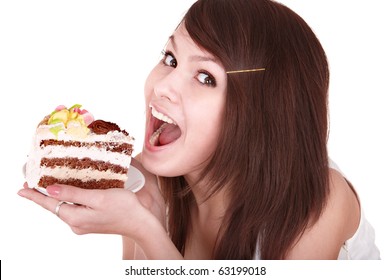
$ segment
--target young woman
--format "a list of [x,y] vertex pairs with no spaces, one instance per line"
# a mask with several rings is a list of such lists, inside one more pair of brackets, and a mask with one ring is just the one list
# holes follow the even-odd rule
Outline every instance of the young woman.
[[375,244],[373,230],[362,213],[357,195],[351,186],[329,161],[327,152],[328,116],[327,108],[329,75],[326,56],[317,38],[304,20],[285,6],[269,0],[199,0],[192,6],[168,41],[161,60],[151,72],[145,84],[146,128],[144,148],[133,164],[145,174],[147,182],[144,188],[135,195],[125,190],[82,190],[70,186],[56,185],[48,187],[49,198],[25,187],[19,194],[34,201],[50,211],[54,211],[60,201],[71,201],[77,205],[62,204],[59,216],[78,234],[94,232],[119,234],[123,236],[123,258],[178,259],[297,259],[380,258]]

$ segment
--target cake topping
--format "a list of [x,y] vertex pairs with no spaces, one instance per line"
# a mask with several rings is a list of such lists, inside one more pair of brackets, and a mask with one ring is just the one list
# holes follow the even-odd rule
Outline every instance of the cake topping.
[[57,106],[55,110],[51,113],[49,118],[47,122],[48,125],[55,124],[60,122],[64,123],[64,124],[66,128],[69,121],[78,121],[81,125],[88,126],[90,123],[94,121],[94,118],[92,114],[91,114],[86,110],[85,109],[81,110],[82,105],[78,104],[76,104],[69,108],[69,109],[62,105]]
[[50,115],[45,117],[43,121],[40,124],[52,125],[52,129],[51,127],[50,130],[54,135],[58,136],[58,133],[66,129],[68,134],[71,134],[81,138],[86,137],[89,132],[88,125],[94,121],[94,116],[84,109],[81,109],[82,105],[76,104],[69,108],[68,108],[63,105],[59,105]]
[[[121,132],[121,130],[119,126],[117,124],[110,122],[109,122],[102,120],[96,120],[92,122],[88,127],[93,133],[100,134],[106,134],[111,131],[116,131]],[[122,131],[125,135],[127,135],[129,134],[125,131]]]

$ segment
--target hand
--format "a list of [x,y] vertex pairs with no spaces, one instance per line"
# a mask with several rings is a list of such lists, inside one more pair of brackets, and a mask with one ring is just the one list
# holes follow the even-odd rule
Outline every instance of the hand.
[[139,154],[132,160],[131,164],[135,167],[142,172],[145,178],[145,186],[135,194],[144,207],[150,210],[153,214],[159,220],[161,224],[165,227],[166,223],[166,208],[165,201],[161,193],[160,189],[158,185],[157,178],[156,176],[145,169],[140,162],[141,154]]
[[97,233],[105,233],[126,235],[135,238],[143,234],[144,227],[148,224],[145,222],[155,218],[138,200],[133,192],[122,189],[94,190],[87,190],[65,185],[54,185],[47,187],[47,191],[50,196],[46,196],[40,193],[35,190],[26,188],[19,191],[19,195],[33,201],[44,208],[54,213],[57,206],[60,201],[68,201],[75,204],[62,204],[59,210],[58,216],[66,223],[67,223],[76,234]]
[[93,233],[111,233],[125,235],[134,238],[142,228],[146,221],[150,221],[156,217],[161,225],[165,227],[165,208],[164,201],[159,190],[155,176],[147,172],[137,160],[133,159],[132,164],[140,170],[145,175],[146,181],[144,188],[139,191],[136,195],[130,191],[122,189],[94,190],[86,190],[70,186],[62,185],[56,185],[47,187],[48,197],[33,189],[29,189],[25,182],[23,190],[19,191],[19,195],[33,201],[44,208],[54,213],[57,206],[60,201],[67,201],[74,204],[61,204],[59,211],[59,217],[70,226],[73,231],[78,234]]

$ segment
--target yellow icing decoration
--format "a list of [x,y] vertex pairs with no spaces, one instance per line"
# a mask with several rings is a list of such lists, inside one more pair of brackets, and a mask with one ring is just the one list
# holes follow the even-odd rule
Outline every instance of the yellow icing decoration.
[[48,121],[47,124],[50,125],[61,123],[65,126],[55,126],[49,129],[58,138],[58,133],[63,130],[67,128],[67,134],[77,137],[84,138],[86,137],[90,130],[87,126],[82,115],[79,114],[80,110],[73,110],[78,109],[83,105],[76,104],[69,108],[70,109],[65,108],[61,110],[52,112]]

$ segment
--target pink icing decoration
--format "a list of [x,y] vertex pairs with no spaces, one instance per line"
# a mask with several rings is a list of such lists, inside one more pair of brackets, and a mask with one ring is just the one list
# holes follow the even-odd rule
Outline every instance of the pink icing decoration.
[[83,116],[84,122],[85,122],[87,126],[93,122],[94,120],[94,118],[92,114],[88,112],[83,113],[81,115]]
[[[87,109],[82,109],[82,111],[79,107],[75,107],[73,108],[68,111],[73,112],[74,112],[82,116],[86,125],[87,126],[93,122],[95,120],[93,115],[86,110]],[[55,110],[57,112],[65,109],[68,110],[66,106],[62,105],[60,105],[56,107]]]
[[63,105],[60,105],[56,107],[55,110],[56,111],[60,111],[64,109],[67,109],[67,107]]

